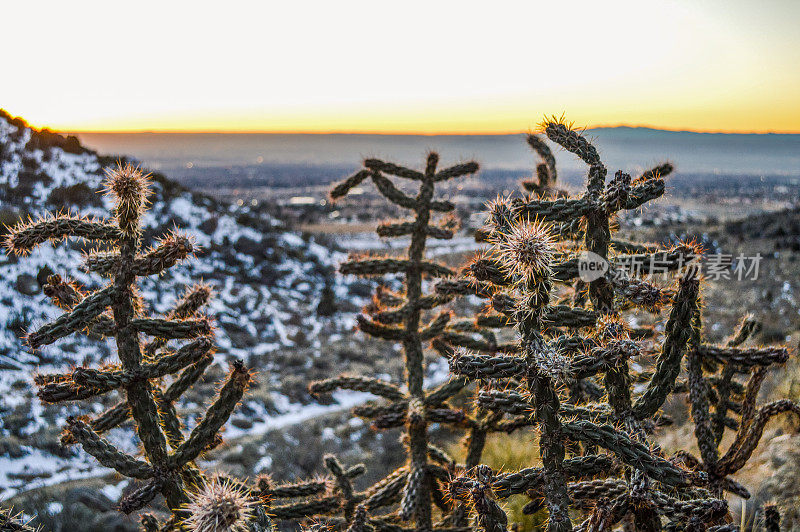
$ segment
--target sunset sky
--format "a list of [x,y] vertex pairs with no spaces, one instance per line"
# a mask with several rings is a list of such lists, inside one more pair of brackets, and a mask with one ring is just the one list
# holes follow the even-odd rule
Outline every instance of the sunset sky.
[[486,133],[528,131],[547,114],[566,114],[572,121],[590,126],[623,124],[708,131],[800,132],[800,1],[691,0],[666,2],[628,1],[386,1],[172,2],[104,2],[16,2],[3,4],[3,56],[0,107],[35,124],[65,131],[87,130]]

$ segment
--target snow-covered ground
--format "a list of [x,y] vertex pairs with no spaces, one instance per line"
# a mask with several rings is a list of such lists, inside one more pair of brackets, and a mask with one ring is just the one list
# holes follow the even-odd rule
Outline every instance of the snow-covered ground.
[[[320,330],[345,332],[353,327],[353,316],[319,317],[316,312],[323,286],[329,284],[339,298],[352,300],[347,279],[333,274],[334,265],[346,256],[281,228],[278,222],[245,206],[228,205],[190,192],[159,178],[152,182],[151,208],[144,218],[145,236],[157,236],[177,227],[202,247],[201,258],[187,261],[159,277],[141,280],[142,295],[154,313],[167,312],[186,287],[203,280],[212,285],[215,295],[207,311],[217,321],[218,362],[240,357],[261,370],[270,366],[273,353],[294,346],[293,340],[298,334],[311,339],[311,345],[318,347]],[[45,244],[23,258],[0,255],[0,394],[0,499],[22,489],[105,472],[84,455],[61,457],[48,452],[44,434],[52,441],[68,415],[102,412],[101,404],[42,405],[35,396],[33,373],[58,373],[78,365],[94,366],[117,361],[111,341],[96,341],[78,334],[32,353],[18,335],[25,330],[33,330],[61,315],[40,291],[36,276],[45,268],[93,289],[107,282],[83,268],[83,254],[73,243],[59,245]],[[57,210],[107,218],[111,200],[99,193],[104,177],[101,159],[94,152],[69,153],[58,147],[39,148],[30,140],[38,133],[9,121],[0,114],[0,206],[6,219],[22,214],[36,217]],[[264,420],[265,428],[276,420],[315,415],[313,407],[300,407],[276,392],[273,402],[286,411]],[[69,195],[63,191],[79,192],[84,187],[89,193]],[[116,438],[124,443],[125,435]]]

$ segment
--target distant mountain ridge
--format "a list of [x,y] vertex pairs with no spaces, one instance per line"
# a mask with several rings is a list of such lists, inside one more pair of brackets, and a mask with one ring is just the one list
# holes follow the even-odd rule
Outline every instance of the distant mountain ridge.
[[699,131],[688,129],[663,129],[650,126],[617,125],[615,126],[601,126],[589,128],[586,131],[593,132],[620,130],[649,131],[653,132],[683,134],[685,133],[701,135],[724,135],[728,136],[741,135],[757,135],[794,136],[800,135],[800,133],[794,132],[732,132],[710,131]]

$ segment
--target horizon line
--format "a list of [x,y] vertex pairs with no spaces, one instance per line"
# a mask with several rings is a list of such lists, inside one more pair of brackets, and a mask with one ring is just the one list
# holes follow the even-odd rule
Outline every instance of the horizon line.
[[[499,131],[494,130],[469,132],[444,130],[431,132],[402,130],[341,130],[337,129],[321,130],[281,130],[259,129],[64,129],[55,131],[64,134],[227,134],[234,135],[257,134],[292,135],[347,135],[398,136],[497,136],[520,135],[532,133],[540,133],[539,130],[530,129],[526,131],[515,130]],[[784,131],[771,130],[696,129],[659,127],[651,125],[619,123],[611,125],[605,124],[576,128],[581,131],[603,129],[617,129],[621,128],[638,129],[647,129],[659,131],[679,133],[742,135],[800,135],[800,129]],[[50,129],[46,125],[36,129]]]

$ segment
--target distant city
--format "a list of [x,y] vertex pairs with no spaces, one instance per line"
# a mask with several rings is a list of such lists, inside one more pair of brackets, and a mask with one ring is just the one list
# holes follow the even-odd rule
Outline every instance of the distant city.
[[[218,185],[248,184],[260,186],[293,186],[327,184],[359,166],[362,158],[373,156],[407,163],[420,160],[427,150],[439,150],[444,165],[469,158],[478,161],[484,170],[493,170],[495,177],[530,172],[534,159],[521,135],[451,135],[287,134],[78,133],[81,142],[105,154],[125,153],[136,157],[149,168],[161,171],[188,184],[205,185],[212,177]],[[751,177],[773,176],[800,177],[800,134],[718,134],[666,131],[644,128],[617,127],[589,130],[588,135],[594,139],[610,169],[621,169],[634,174],[665,160],[674,161],[678,174],[697,174]],[[582,174],[584,165],[573,156],[561,150],[555,150],[559,166],[565,176]]]

